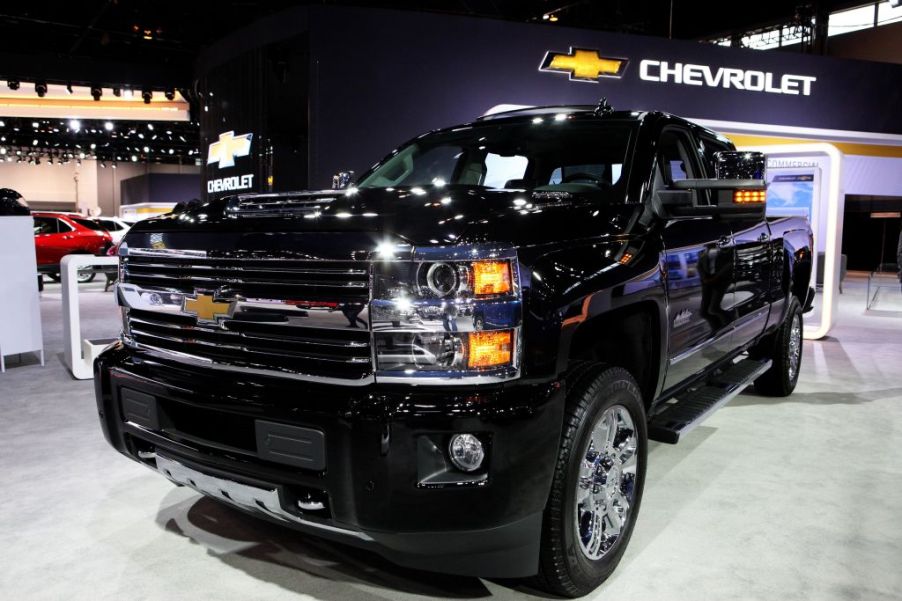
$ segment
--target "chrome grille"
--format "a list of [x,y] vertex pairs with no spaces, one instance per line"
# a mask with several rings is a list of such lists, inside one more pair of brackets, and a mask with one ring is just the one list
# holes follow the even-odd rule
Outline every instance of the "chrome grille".
[[239,196],[232,200],[227,208],[227,215],[234,217],[278,217],[298,215],[314,214],[322,210],[334,201],[334,197],[328,196],[319,196],[312,194],[291,195],[283,194],[258,194],[249,196]]
[[[323,261],[264,258],[252,256],[223,258],[200,256],[144,255],[139,252],[123,258],[123,276],[119,288],[119,301],[126,309],[126,342],[157,355],[210,368],[289,376],[312,381],[329,381],[360,385],[372,381],[373,366],[368,309],[370,290],[370,263],[359,261]],[[202,296],[215,300],[217,311],[200,319],[191,308]]]
[[197,290],[217,290],[223,296],[238,295],[251,298],[347,301],[368,300],[369,272],[367,264],[353,261],[318,261],[282,259],[181,258],[136,255],[123,258],[123,282],[149,288],[158,288],[192,294]]

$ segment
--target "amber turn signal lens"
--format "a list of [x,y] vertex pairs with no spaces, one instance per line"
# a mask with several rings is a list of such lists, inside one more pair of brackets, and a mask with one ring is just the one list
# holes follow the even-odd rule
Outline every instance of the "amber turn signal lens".
[[743,204],[766,203],[766,191],[763,189],[739,189],[734,191],[733,200],[734,203]]
[[507,365],[511,363],[513,352],[513,330],[498,330],[496,331],[479,331],[469,333],[468,356],[467,362],[469,368],[483,368]]
[[478,261],[472,263],[473,285],[473,293],[477,296],[493,295],[510,293],[512,289],[510,264],[506,261]]

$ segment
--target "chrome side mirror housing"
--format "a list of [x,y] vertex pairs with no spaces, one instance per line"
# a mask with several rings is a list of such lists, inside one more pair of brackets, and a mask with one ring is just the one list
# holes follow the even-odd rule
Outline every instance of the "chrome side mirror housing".
[[721,180],[727,179],[732,180],[766,180],[766,157],[764,153],[747,151],[722,151],[714,154],[715,173],[716,179]]
[[342,171],[332,176],[332,189],[335,190],[346,189],[351,184],[354,175],[354,171]]

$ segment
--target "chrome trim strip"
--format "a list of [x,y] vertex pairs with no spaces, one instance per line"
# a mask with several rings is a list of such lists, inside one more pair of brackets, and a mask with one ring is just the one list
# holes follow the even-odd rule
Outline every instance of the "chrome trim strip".
[[[320,338],[312,337],[308,338],[304,337],[278,338],[259,334],[252,334],[219,327],[205,327],[201,325],[194,326],[155,321],[129,315],[129,321],[130,325],[138,324],[148,326],[181,332],[190,332],[194,331],[215,334],[232,337],[239,341],[243,340],[252,341],[269,342],[293,344],[302,344],[330,348],[350,349],[355,348],[369,348],[369,342],[342,341],[330,341]],[[257,322],[265,325],[271,322]],[[287,331],[295,327],[287,326]]]
[[359,379],[341,378],[306,374],[270,369],[254,368],[222,363],[204,357],[167,349],[163,349],[137,342],[127,336],[123,336],[123,343],[127,346],[159,358],[178,361],[185,364],[239,374],[246,374],[288,378],[308,382],[357,387],[366,386],[375,383],[375,376],[371,373]]
[[357,288],[362,289],[366,287],[366,282],[317,282],[313,283],[301,281],[270,281],[247,278],[209,277],[197,275],[178,275],[131,273],[127,263],[125,269],[126,279],[139,278],[180,282],[208,282],[216,284],[220,287],[235,284],[258,286],[284,286],[330,288]]
[[264,515],[285,522],[301,524],[305,526],[351,537],[366,541],[374,541],[371,537],[363,532],[311,521],[290,513],[282,508],[278,488],[264,489],[244,484],[227,479],[213,476],[188,467],[179,462],[157,454],[156,459],[156,470],[162,475],[176,484],[186,486],[204,495],[247,511]]
[[319,356],[306,355],[301,353],[275,352],[270,352],[254,349],[244,345],[210,342],[194,339],[187,340],[183,338],[152,333],[135,327],[130,322],[129,328],[130,334],[134,337],[135,333],[141,336],[187,345],[193,344],[242,352],[246,353],[250,356],[257,355],[280,355],[303,360],[316,361],[349,365],[354,364],[370,364],[370,357],[352,357],[345,360]]
[[313,263],[359,263],[364,266],[368,264],[364,261],[356,261],[352,259],[335,259],[306,256],[302,257],[282,256],[255,256],[251,253],[246,255],[227,257],[209,257],[206,251],[183,249],[168,249],[136,248],[128,247],[126,257],[134,255],[163,258],[184,259],[193,259],[202,258],[207,261],[270,261],[274,262],[295,261],[305,261]]
[[[212,265],[206,264],[184,264],[137,262],[128,261],[130,268],[201,270],[210,270],[233,271],[240,273],[250,271],[256,271],[277,274],[303,274],[348,275],[367,276],[369,271],[361,269],[333,269],[295,268],[285,267],[279,268],[267,265],[263,266]],[[210,261],[217,259],[206,259]],[[269,259],[260,259],[265,261]]]

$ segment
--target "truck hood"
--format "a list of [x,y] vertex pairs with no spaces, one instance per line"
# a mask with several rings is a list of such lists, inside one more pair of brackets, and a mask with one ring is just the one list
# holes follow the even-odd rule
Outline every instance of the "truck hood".
[[181,247],[186,239],[193,239],[196,248],[202,233],[216,233],[231,238],[239,234],[242,239],[284,233],[298,244],[304,239],[339,239],[326,234],[339,234],[361,250],[387,240],[418,246],[437,245],[445,246],[491,242],[515,247],[591,237],[624,235],[638,209],[636,205],[611,204],[576,185],[555,186],[553,191],[494,190],[467,186],[361,189],[270,195],[247,195],[218,199],[178,214],[172,214],[138,223],[128,234],[125,242],[131,246],[144,245],[152,233],[162,233],[176,247]]

